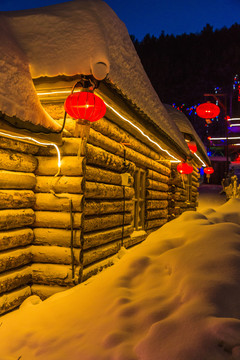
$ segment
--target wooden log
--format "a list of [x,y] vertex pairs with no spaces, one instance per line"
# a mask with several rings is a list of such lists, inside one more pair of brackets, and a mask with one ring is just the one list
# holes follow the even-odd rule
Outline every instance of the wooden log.
[[0,170],[0,188],[3,189],[25,189],[25,190],[29,189],[33,189],[36,183],[36,178],[34,174],[19,172],[15,172]]
[[[121,174],[99,168],[96,168],[88,165],[87,167],[86,165],[86,180],[89,181],[93,181],[97,182],[106,183],[114,185],[121,185],[122,183],[122,178]],[[130,179],[130,185],[134,184],[133,183],[133,177],[129,175]]]
[[[85,162],[85,158],[84,157],[72,156],[66,156],[61,158],[61,168],[60,173],[61,175],[78,176],[82,175],[83,171],[83,167]],[[37,168],[35,173],[38,175],[54,175],[58,173],[58,161],[57,157],[53,157],[37,156],[38,164]]]
[[29,190],[0,190],[0,209],[5,209],[10,208],[14,209],[15,208],[30,208],[34,206],[35,200],[35,195],[33,191]]
[[[119,142],[114,141],[98,132],[91,130],[89,138],[89,142],[95,146],[98,146],[111,153],[119,156],[124,158],[124,150],[125,148],[126,159],[134,163],[138,166],[142,167],[146,167],[154,169],[165,174],[170,174],[169,168],[162,164],[153,160],[150,155],[146,156],[137,149],[137,151],[131,148],[132,145],[123,147]],[[159,155],[157,158],[155,155],[154,159],[159,161]]]
[[131,148],[153,159],[157,159],[159,158],[159,154],[146,145],[141,141],[140,141],[135,137],[131,135],[125,130],[121,128],[115,124],[104,118],[105,119],[101,119],[101,122],[95,122],[92,126],[90,133],[90,135],[93,129],[110,138],[114,140],[118,143],[127,143],[131,144]]
[[[84,224],[84,231],[87,232],[99,230],[116,227],[122,225],[123,221],[123,214],[113,214],[109,215],[104,215],[97,217],[85,217]],[[124,224],[130,224],[132,220],[132,214],[125,213],[124,216]]]
[[[43,211],[35,211],[35,223],[34,221],[33,227],[47,227],[51,228],[70,229],[71,227],[71,222],[70,213],[68,212],[63,212]],[[73,228],[78,230],[81,226],[81,222],[82,214],[77,212],[72,214],[73,218]]]
[[60,292],[65,291],[71,287],[63,286],[55,286],[43,285],[33,284],[31,287],[32,294],[35,295],[39,296],[41,300],[44,300],[53,295]]
[[[103,198],[101,199],[107,198],[118,199],[123,198],[124,192],[123,187],[121,186],[116,185],[104,184],[94,182],[90,182],[86,181],[85,188],[85,194],[86,198]],[[134,189],[126,186],[125,189],[125,199],[133,198],[134,194]]]
[[[101,245],[111,242],[115,240],[121,239],[122,235],[122,227],[112,229],[98,232],[88,233],[90,234],[84,234],[84,243],[83,248],[86,249],[92,248]],[[128,237],[132,232],[133,234],[133,229],[132,225],[128,225],[124,227],[123,237]]]
[[0,230],[4,230],[22,227],[28,226],[33,224],[35,219],[35,215],[33,210],[31,209],[12,209],[10,210],[0,210]]
[[15,250],[7,251],[3,253],[0,253],[0,272],[6,271],[15,268],[25,265],[30,263],[32,259],[31,251],[31,247],[29,245],[28,247],[20,249]]
[[1,315],[16,308],[21,305],[24,300],[31,295],[31,290],[30,286],[27,286],[22,288],[3,295],[3,296],[0,297],[0,315]]
[[33,240],[33,233],[32,229],[28,228],[24,228],[22,229],[13,230],[7,231],[1,231],[0,234],[0,250],[6,250],[8,249],[31,244]]
[[71,266],[67,265],[51,264],[46,264],[42,263],[40,264],[36,263],[31,265],[32,277],[33,283],[36,284],[54,285],[63,286],[73,286],[78,280],[78,275],[77,275],[79,270],[75,267],[75,279],[72,279],[72,270]]
[[151,210],[147,212],[146,217],[147,219],[151,219],[166,218],[168,214],[168,209],[161,209],[159,210]]
[[0,275],[0,294],[8,292],[12,290],[28,284],[31,282],[31,270],[29,266],[24,266],[23,268],[19,268],[12,271],[9,271]]
[[[124,160],[123,158],[116,155],[114,155],[98,147],[88,144],[87,147],[87,164],[91,164],[97,166],[101,166],[101,167],[121,173],[125,170],[124,164]],[[131,173],[135,170],[135,165],[131,162],[127,160],[127,165],[129,165],[129,171],[127,171]]]
[[158,181],[163,183],[167,183],[169,182],[169,178],[170,174],[167,176],[168,175],[164,175],[150,169],[147,169],[146,175],[147,173],[147,178]]
[[168,197],[168,193],[166,192],[157,191],[153,190],[146,190],[146,198],[149,199],[153,199],[166,200]]
[[114,213],[122,212],[124,211],[128,212],[133,211],[133,202],[132,200],[123,202],[124,201],[111,200],[113,201],[91,200],[87,199],[85,203],[84,210],[85,214],[88,215]]
[[[32,254],[32,259],[33,263],[40,263],[61,264],[72,264],[71,249],[66,247],[52,246],[38,246],[34,245],[31,250]],[[75,265],[79,265],[80,252],[80,249],[73,249],[74,257],[74,263]]]
[[168,191],[169,187],[167,184],[159,182],[154,180],[148,179],[146,179],[146,187],[149,189],[157,190],[162,191]]
[[160,218],[162,219],[148,220],[146,223],[146,228],[148,229],[161,227],[163,225],[167,222],[167,218]]
[[129,237],[124,238],[123,242],[123,246],[126,248],[128,248],[137,244],[138,244],[146,239],[147,235],[148,234],[144,231],[140,231],[140,233],[141,234],[137,235],[134,233]]
[[83,269],[82,280],[83,282],[94,275],[95,275],[104,269],[110,266],[114,265],[115,257],[116,255],[109,257],[108,258],[98,262],[94,263],[91,265],[87,266]]
[[5,149],[9,149],[13,150],[17,152],[20,152],[28,154],[33,154],[33,155],[37,153],[39,149],[39,147],[38,145],[30,144],[25,142],[12,139],[6,137],[0,136],[0,148]]
[[32,155],[15,152],[11,150],[1,149],[0,150],[0,169],[3,170],[33,173],[35,170],[37,166],[37,159]]
[[[63,137],[62,140],[62,145],[60,146],[58,146],[61,154],[61,156],[77,156],[82,154],[79,154],[79,147],[81,143],[81,140],[82,139],[73,137],[69,138]],[[49,147],[43,147],[39,148],[38,155],[39,156],[56,156],[56,151],[53,147],[47,146]],[[74,121],[74,125],[75,127],[75,123]]]
[[162,209],[167,208],[168,204],[168,201],[166,200],[147,200],[146,203],[146,209],[150,210],[157,209]]
[[[36,228],[33,230],[34,236],[33,245],[45,245],[54,246],[71,247],[71,230],[58,229],[52,228]],[[81,244],[80,239],[80,234],[81,234],[80,230],[73,230],[73,246],[76,247],[80,247]]]
[[119,241],[115,241],[106,245],[99,246],[96,248],[89,250],[84,251],[83,258],[83,262],[84,266],[86,266],[95,262],[106,258],[112,255],[117,253],[120,249],[121,245],[121,241],[117,240]]
[[70,199],[72,202],[72,211],[76,211],[81,212],[83,207],[83,196],[81,195],[76,194],[62,193],[58,195],[56,193],[56,195],[49,193],[37,193],[35,194],[36,198],[36,201],[34,207],[35,210],[61,211],[65,212],[70,211]]
[[83,178],[82,180],[82,177],[75,176],[77,177],[61,176],[56,177],[50,176],[38,176],[37,175],[36,180],[35,192],[45,192],[43,193],[54,191],[52,192],[59,193],[73,193],[78,194],[83,193],[82,184]]

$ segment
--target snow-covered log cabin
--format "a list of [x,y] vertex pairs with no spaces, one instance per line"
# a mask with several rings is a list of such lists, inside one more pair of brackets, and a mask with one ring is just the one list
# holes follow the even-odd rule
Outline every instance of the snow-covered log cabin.
[[[0,69],[0,315],[17,307],[27,297],[34,293],[44,299],[55,293],[73,286],[85,280],[105,267],[114,263],[114,258],[122,246],[127,248],[144,240],[148,234],[161,226],[175,216],[188,209],[196,209],[198,168],[210,163],[201,141],[197,138],[198,150],[194,155],[190,152],[182,131],[162,104],[154,90],[139,60],[125,26],[107,4],[100,0],[76,0],[60,4],[31,10],[0,13],[0,46],[1,50]],[[64,103],[72,88],[81,81],[89,82],[94,88],[94,92],[106,103],[106,113],[102,119],[92,124],[88,136],[75,136],[75,120],[65,114]],[[186,161],[194,167],[194,174],[182,177],[176,171],[176,164]]]

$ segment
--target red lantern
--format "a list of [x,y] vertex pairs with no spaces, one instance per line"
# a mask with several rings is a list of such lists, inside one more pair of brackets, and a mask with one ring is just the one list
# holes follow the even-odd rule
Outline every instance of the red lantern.
[[193,167],[187,163],[180,163],[179,165],[178,163],[177,170],[180,174],[191,174],[193,171]]
[[197,146],[195,142],[193,141],[189,141],[191,142],[187,142],[187,144],[189,148],[192,153],[196,153],[197,151]]
[[75,136],[88,139],[91,123],[96,121],[102,118],[105,114],[106,110],[106,106],[103,100],[92,92],[90,91],[82,91],[76,92],[70,94],[67,98],[64,104],[65,111],[73,118],[77,120],[75,130]]
[[88,91],[84,91],[80,92],[76,92],[69,95],[66,100],[64,106],[65,109],[68,114],[75,119],[87,120],[91,122],[94,122],[102,118],[105,114],[106,110],[106,106],[102,99],[93,93]]
[[210,102],[205,103],[201,104],[196,108],[196,112],[198,116],[205,119],[207,123],[211,123],[210,119],[214,118],[219,115],[220,111],[220,109],[217,105]]
[[204,173],[205,173],[207,178],[207,182],[209,182],[210,175],[213,173],[214,173],[214,169],[211,167],[205,167],[204,169]]

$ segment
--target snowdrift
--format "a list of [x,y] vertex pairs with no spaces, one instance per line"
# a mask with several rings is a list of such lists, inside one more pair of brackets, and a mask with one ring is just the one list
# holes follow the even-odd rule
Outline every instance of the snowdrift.
[[240,359],[240,199],[231,199],[225,204],[215,209],[208,209],[201,212],[186,212],[176,219],[168,223],[148,237],[146,241],[131,250],[121,250],[114,266],[104,271],[85,283],[65,292],[55,295],[42,303],[35,295],[25,301],[20,309],[4,316],[0,320],[0,359],[5,360],[21,359],[28,360],[42,359],[53,360],[77,359],[86,360],[201,360]]

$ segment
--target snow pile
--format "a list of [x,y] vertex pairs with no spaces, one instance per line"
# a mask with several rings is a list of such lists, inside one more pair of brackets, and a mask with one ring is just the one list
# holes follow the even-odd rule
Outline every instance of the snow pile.
[[168,115],[151,84],[145,72],[125,26],[109,6],[101,0],[76,0],[36,9],[2,13],[22,50],[28,59],[32,78],[63,75],[71,76],[79,74],[92,74],[97,79],[102,80],[107,76],[123,93],[144,112],[189,155],[189,150],[182,135],[175,124]]
[[35,297],[19,310],[1,317],[0,336],[0,358],[6,360],[20,359],[29,360],[41,359],[54,360],[97,360],[158,360],[207,360],[240,359],[240,276],[240,199],[231,199],[226,204],[215,209],[207,209],[205,213],[187,212],[150,235],[145,242],[128,251],[117,261],[115,265],[99,274],[87,282],[65,292],[56,295],[43,302],[38,302]]

